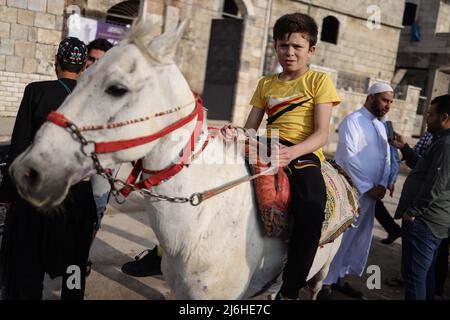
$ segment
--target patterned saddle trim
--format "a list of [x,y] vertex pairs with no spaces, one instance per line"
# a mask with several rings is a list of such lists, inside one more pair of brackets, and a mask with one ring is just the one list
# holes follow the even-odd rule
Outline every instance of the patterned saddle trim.
[[[327,189],[327,200],[325,218],[322,229],[322,235],[319,245],[322,246],[333,241],[349,227],[356,219],[359,213],[358,193],[350,178],[334,161],[325,161],[322,165],[322,172]],[[290,217],[288,211],[290,200],[290,191],[288,177],[281,169],[277,174],[268,176],[261,176],[254,181],[255,191],[259,209],[261,220],[267,236],[272,237],[280,237],[287,241],[290,235],[289,224]],[[262,166],[255,165],[252,169],[256,172],[263,170]]]

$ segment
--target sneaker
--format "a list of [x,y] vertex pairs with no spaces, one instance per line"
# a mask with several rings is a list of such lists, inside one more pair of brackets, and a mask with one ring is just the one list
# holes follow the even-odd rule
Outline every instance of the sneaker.
[[395,240],[401,236],[401,234],[394,234],[396,235],[389,234],[387,238],[386,239],[382,239],[381,242],[382,243],[387,245],[392,244]]
[[[153,250],[148,249],[142,252],[137,256],[135,257],[135,261],[131,261],[124,264],[121,269],[123,273],[131,276],[138,277],[143,277],[147,276],[160,275],[162,274],[161,269],[161,258],[157,253],[157,246]],[[145,251],[147,254],[141,258],[140,257]]]

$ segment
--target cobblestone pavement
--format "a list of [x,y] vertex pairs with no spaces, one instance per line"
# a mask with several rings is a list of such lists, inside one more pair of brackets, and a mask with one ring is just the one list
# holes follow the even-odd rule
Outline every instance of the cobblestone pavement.
[[[123,205],[111,204],[104,218],[102,227],[93,246],[91,256],[93,263],[93,270],[87,282],[86,299],[174,299],[174,295],[161,276],[138,278],[134,278],[121,273],[120,268],[123,263],[129,261],[144,249],[153,247],[157,242],[154,234],[148,226],[148,218],[136,197]],[[368,289],[366,282],[371,274],[367,273],[363,274],[362,278],[351,276],[346,279],[356,288],[362,291],[364,295],[363,299],[372,300],[403,300],[403,287],[397,288],[390,287],[383,282],[400,274],[401,240],[397,239],[393,244],[389,245],[380,244],[380,240],[386,237],[386,233],[379,224],[375,221],[374,236],[367,266],[375,265],[380,267],[381,275],[381,288],[372,290]],[[405,171],[399,178],[397,189],[393,198],[387,197],[384,202],[391,214],[395,209],[403,182],[406,176]],[[57,290],[57,282],[53,281],[53,289],[47,290],[47,299],[54,299],[58,297]],[[346,300],[353,299],[338,292],[333,292],[333,299]],[[447,295],[450,291],[450,279],[447,279]],[[266,299],[267,295],[261,295],[256,299]]]
[[[162,276],[139,278],[134,278],[121,273],[120,268],[122,264],[132,259],[144,249],[153,247],[157,242],[155,235],[149,227],[147,215],[144,211],[138,197],[132,195],[130,200],[123,205],[112,202],[106,212],[103,222],[103,227],[99,232],[91,250],[91,257],[93,264],[91,275],[87,279],[86,299],[90,300],[105,299],[153,299],[175,299],[173,294]],[[380,267],[381,275],[381,288],[372,290],[368,289],[366,282],[371,274],[367,273],[363,274],[362,278],[351,276],[346,279],[356,288],[362,291],[364,295],[363,299],[396,300],[403,299],[403,287],[395,288],[387,286],[384,281],[400,274],[401,240],[397,239],[393,244],[389,245],[380,244],[380,240],[386,237],[386,233],[375,220],[374,236],[367,266],[375,265]],[[383,201],[392,215],[395,210],[403,183],[408,172],[406,168],[402,167],[393,198],[387,196]],[[61,278],[52,279],[46,278],[45,293],[45,299],[58,299]],[[0,141],[8,141],[13,124],[12,118],[0,118]],[[338,292],[333,292],[333,299],[347,300],[351,298]],[[450,272],[446,284],[446,296],[450,296]],[[4,215],[4,210],[0,210],[0,226]],[[267,295],[260,295],[257,299],[265,299]]]

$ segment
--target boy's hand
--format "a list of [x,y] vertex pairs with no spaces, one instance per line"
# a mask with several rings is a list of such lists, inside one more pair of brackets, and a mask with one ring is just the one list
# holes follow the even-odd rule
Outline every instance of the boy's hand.
[[249,138],[248,137],[248,136],[245,129],[238,127],[237,127],[230,125],[224,125],[220,130],[220,131],[225,138],[227,140],[244,141]]
[[272,155],[271,159],[273,166],[283,167],[288,166],[290,162],[296,158],[297,158],[293,153],[292,147],[288,147],[281,144],[277,144],[279,145],[274,146],[275,149],[273,154]]

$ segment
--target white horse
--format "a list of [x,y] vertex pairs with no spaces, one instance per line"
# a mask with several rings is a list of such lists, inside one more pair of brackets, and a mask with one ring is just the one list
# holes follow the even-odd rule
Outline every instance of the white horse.
[[[153,38],[149,37],[149,26],[143,24],[136,27],[125,41],[111,50],[98,62],[81,76],[75,90],[57,111],[62,115],[43,125],[31,146],[15,160],[10,169],[10,174],[16,182],[21,195],[35,206],[48,207],[60,204],[71,185],[94,173],[95,166],[90,154],[95,141],[99,161],[103,167],[143,158],[143,167],[150,170],[162,170],[179,161],[179,154],[191,140],[196,140],[194,154],[201,150],[207,137],[207,122],[198,122],[204,110],[196,114],[196,100],[187,82],[174,62],[176,47],[183,32],[184,22],[178,28]],[[282,240],[265,236],[258,216],[251,183],[246,182],[219,194],[196,206],[190,204],[150,199],[147,203],[151,226],[163,248],[162,269],[165,278],[179,299],[231,299],[248,298],[258,293],[281,272],[288,248]],[[152,192],[173,197],[187,197],[193,193],[214,188],[249,174],[243,160],[244,156],[227,147],[222,139],[212,139],[202,152],[202,156],[194,160],[169,180],[152,188]],[[316,296],[341,241],[341,236],[332,243],[319,248],[308,278],[316,281],[312,289],[312,299]],[[65,118],[77,125],[88,142],[83,148],[72,126],[67,127]],[[171,131],[166,129],[175,123],[182,126]],[[94,124],[104,126],[97,130],[90,130]],[[127,143],[105,144],[123,140]],[[163,136],[153,137],[158,131]],[[205,165],[203,159],[208,159],[209,164]],[[140,140],[136,137],[148,137]]]

